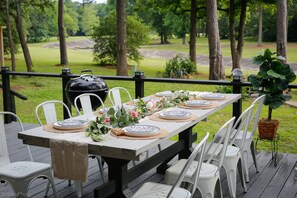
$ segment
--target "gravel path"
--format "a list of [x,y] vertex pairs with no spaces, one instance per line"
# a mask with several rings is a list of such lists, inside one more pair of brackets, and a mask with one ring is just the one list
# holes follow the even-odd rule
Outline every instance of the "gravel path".
[[[161,50],[154,50],[140,49],[140,53],[145,57],[150,58],[160,58],[171,59],[174,57],[178,54],[182,56],[187,57],[188,53]],[[67,47],[70,49],[75,49],[92,50],[94,43],[92,40],[88,39],[84,39],[82,40],[67,42]],[[246,70],[256,69],[260,66],[252,64],[252,59],[242,58],[241,63],[242,68]],[[208,56],[204,55],[197,55],[197,62],[199,65],[203,65],[208,66],[209,64],[209,60]],[[232,62],[231,57],[223,57],[223,65],[226,67],[230,67],[232,66]],[[48,48],[59,48],[59,43],[57,42],[52,42],[54,43],[49,43],[43,46],[43,47]],[[297,63],[289,63],[293,70],[297,73]]]

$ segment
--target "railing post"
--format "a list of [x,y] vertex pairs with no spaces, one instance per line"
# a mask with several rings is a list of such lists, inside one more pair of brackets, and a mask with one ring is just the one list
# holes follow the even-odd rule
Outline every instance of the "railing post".
[[141,97],[140,98],[144,97],[144,81],[143,79],[145,78],[144,73],[143,71],[135,71],[134,75],[135,83],[135,98]]
[[[10,85],[10,77],[8,73],[9,73],[9,67],[4,67],[6,66],[2,67],[1,66],[2,77],[3,101],[3,110],[5,111],[12,112],[12,105]],[[12,121],[12,116],[10,115],[5,115],[5,123],[11,123]]]
[[[70,111],[70,113],[72,113],[71,108],[71,104],[68,100],[66,96],[66,90],[65,92],[66,86],[70,80],[72,78],[68,76],[72,74],[71,73],[70,68],[63,68],[62,71],[62,91],[63,101],[68,107]],[[66,109],[64,107],[63,111],[64,119],[70,118],[69,117],[69,116]]]
[[[241,87],[242,79],[242,71],[239,69],[235,69],[232,71],[233,81],[233,93],[236,94],[242,94],[242,85]],[[237,118],[241,115],[242,111],[242,99],[239,99],[237,102],[233,103],[233,116],[235,116]]]

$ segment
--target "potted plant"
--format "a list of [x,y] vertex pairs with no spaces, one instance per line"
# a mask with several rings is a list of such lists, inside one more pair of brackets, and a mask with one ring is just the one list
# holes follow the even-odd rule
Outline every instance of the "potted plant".
[[260,95],[265,94],[266,96],[263,104],[268,106],[268,115],[267,119],[261,119],[258,124],[260,138],[270,139],[274,139],[276,134],[279,123],[279,120],[272,120],[272,111],[280,107],[285,101],[283,91],[287,89],[289,84],[296,79],[296,75],[290,67],[290,65],[284,63],[285,58],[278,56],[277,57],[275,52],[273,53],[268,49],[266,49],[263,54],[258,56],[254,58],[254,63],[258,64],[260,65],[259,69],[260,69],[257,75],[253,74],[248,77],[248,81],[252,84],[254,90],[258,91]]

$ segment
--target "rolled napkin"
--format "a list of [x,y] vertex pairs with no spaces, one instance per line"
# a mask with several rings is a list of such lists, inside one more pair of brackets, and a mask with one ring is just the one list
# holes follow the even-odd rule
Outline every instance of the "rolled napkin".
[[87,143],[76,142],[72,142],[63,140],[54,139],[50,139],[50,146],[52,162],[52,167],[54,172],[54,176],[60,179],[75,180],[83,182],[87,181],[88,175],[87,177],[88,165],[88,147]]
[[116,136],[124,135],[124,133],[123,129],[119,128],[114,128],[111,130],[113,134],[114,133]]

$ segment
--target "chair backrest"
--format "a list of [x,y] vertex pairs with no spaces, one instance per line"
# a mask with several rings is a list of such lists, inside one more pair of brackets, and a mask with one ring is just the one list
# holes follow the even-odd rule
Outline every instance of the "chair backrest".
[[195,159],[198,160],[198,164],[195,171],[193,180],[194,182],[191,194],[193,195],[196,189],[195,187],[197,184],[198,179],[201,168],[202,163],[205,152],[206,143],[208,139],[209,135],[208,131],[205,136],[195,148],[189,157],[186,163],[177,179],[169,192],[166,197],[169,198],[172,193],[174,193],[174,190],[175,188],[180,186],[184,178],[184,177],[190,166]]
[[102,107],[104,107],[104,104],[102,100],[98,95],[91,93],[85,93],[80,95],[75,98],[74,103],[76,109],[79,115],[81,115],[80,110],[78,106],[78,102],[79,100],[83,113],[84,114],[91,114],[93,111],[92,105],[91,98],[94,98],[100,101]]
[[230,145],[233,145],[235,141],[236,137],[239,133],[240,132],[242,132],[241,144],[239,145],[237,145],[241,150],[245,142],[246,138],[247,131],[250,124],[251,118],[251,117],[254,107],[253,103],[251,106],[250,106],[243,112],[242,113],[236,121],[232,129],[231,130],[230,141],[229,139]]
[[121,92],[125,93],[128,97],[130,102],[131,100],[132,102],[132,98],[128,90],[122,87],[115,87],[111,89],[110,89],[108,93],[108,96],[111,102],[114,107],[121,107],[122,105]]
[[[13,116],[17,119],[17,123],[18,123],[21,130],[21,131],[25,131],[24,130],[22,123],[20,119],[16,114],[9,112],[0,112],[0,167],[4,165],[9,164],[10,162],[9,156],[7,143],[5,131],[4,120],[4,115],[9,115]],[[29,153],[30,160],[33,161],[33,159],[32,154],[28,145],[27,144],[27,148]]]
[[57,121],[57,116],[55,104],[60,105],[62,105],[67,110],[69,117],[72,117],[69,109],[66,104],[61,101],[55,100],[50,100],[52,101],[47,101],[40,104],[36,107],[35,112],[37,118],[41,126],[42,124],[39,114],[39,109],[42,107],[44,113],[45,121],[46,119],[46,124],[50,124]]
[[218,171],[222,167],[223,161],[226,154],[227,147],[229,143],[230,136],[231,130],[233,126],[235,119],[235,117],[233,117],[229,120],[218,130],[210,144],[208,146],[205,153],[207,157],[207,159],[206,163],[210,163],[211,161],[216,160],[218,163]]
[[251,104],[254,105],[254,112],[251,118],[251,121],[253,124],[251,132],[253,136],[254,135],[258,127],[258,123],[260,116],[263,105],[266,95],[263,95],[259,96],[256,100],[255,98],[254,102]]

